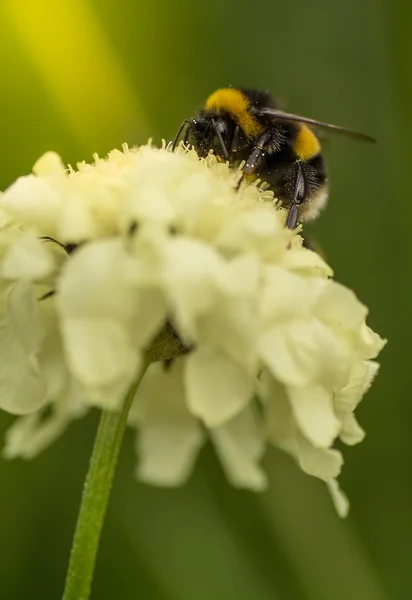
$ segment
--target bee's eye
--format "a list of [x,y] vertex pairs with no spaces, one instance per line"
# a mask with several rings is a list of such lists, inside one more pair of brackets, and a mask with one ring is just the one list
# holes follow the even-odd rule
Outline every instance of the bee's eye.
[[202,119],[197,119],[193,120],[194,128],[195,126],[196,131],[200,132],[204,132],[205,131],[209,128],[210,124],[206,119],[200,118]]

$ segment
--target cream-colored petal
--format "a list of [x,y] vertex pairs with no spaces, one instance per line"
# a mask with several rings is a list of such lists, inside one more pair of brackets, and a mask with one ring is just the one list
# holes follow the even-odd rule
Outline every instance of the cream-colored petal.
[[[59,288],[58,306],[62,316],[62,330],[65,350],[70,368],[74,375],[80,382],[91,401],[102,405],[119,401],[138,370],[141,358],[140,348],[136,342],[139,337],[144,344],[144,331],[151,333],[149,325],[155,327],[150,313],[144,327],[139,330],[136,320],[138,313],[138,291],[122,278],[121,270],[123,251],[119,242],[115,240],[108,240],[94,243],[76,252],[65,268]],[[109,386],[106,395],[103,386]]]
[[160,288],[163,282],[164,262],[168,247],[169,240],[165,233],[151,228],[141,226],[138,233],[130,239],[130,235],[126,233],[125,248],[128,250],[124,253],[121,265],[122,275],[125,281],[140,289],[147,289]]
[[379,370],[380,366],[377,362],[373,361],[365,361],[366,367],[366,372],[364,377],[361,389],[362,396],[368,391],[376,376]]
[[254,299],[259,290],[261,271],[261,264],[256,255],[244,253],[227,262],[227,271],[226,276],[222,283],[223,290],[234,297]]
[[0,353],[7,352],[7,360],[2,360],[0,368],[0,408],[12,414],[20,415],[36,411],[44,403],[46,395],[46,390],[33,357],[23,356],[21,346],[14,342],[10,333],[0,323],[0,335],[2,339],[0,343]]
[[82,201],[85,199],[73,192],[72,198],[69,190],[67,193],[68,197],[61,208],[57,225],[56,236],[64,242],[79,243],[92,239],[98,236],[99,232],[99,228],[98,224],[91,213],[89,207]]
[[271,376],[270,372],[264,371],[259,378],[258,393],[265,401],[264,407],[265,413],[265,428],[268,441],[276,445],[282,445],[285,441],[288,443],[296,437],[296,426],[290,404],[289,398],[285,386]]
[[184,239],[177,239],[170,242],[164,268],[164,289],[172,306],[174,318],[182,334],[194,338],[196,334],[196,319],[210,309],[215,301],[217,292],[220,282],[224,281],[225,273],[224,263],[217,253],[209,246],[194,240]]
[[52,151],[48,151],[39,158],[36,162],[33,167],[33,174],[40,176],[55,176],[53,175],[64,176],[66,173],[66,168],[59,154]]
[[34,440],[35,432],[37,433],[37,428],[40,422],[40,417],[43,411],[38,412],[20,417],[12,425],[6,432],[4,446],[2,456],[7,459],[11,459],[19,457],[29,459],[36,455],[39,451]]
[[38,350],[42,332],[42,327],[39,321],[38,314],[35,290],[31,283],[26,281],[19,281],[13,284],[7,297],[7,315],[12,322],[15,329],[16,336],[28,354],[37,352]]
[[220,348],[249,372],[255,372],[257,367],[257,333],[258,327],[256,305],[256,297],[258,293],[259,277],[259,264],[255,255],[242,255],[230,261],[227,266],[227,277],[221,282],[221,286],[217,293],[214,305],[203,315],[198,319],[198,343],[210,345]]
[[336,327],[357,330],[364,321],[367,315],[367,309],[357,298],[353,291],[334,281],[330,280],[319,297],[316,308],[316,313],[319,319]]
[[330,446],[340,431],[341,425],[333,410],[333,396],[331,391],[320,385],[313,385],[304,387],[288,386],[287,390],[293,412],[297,423],[301,431],[305,436],[315,447],[322,448],[326,448]]
[[119,378],[123,378],[129,383],[138,369],[140,361],[140,353],[131,343],[128,336],[128,332],[111,319],[66,318],[62,323],[62,330],[65,349],[70,368],[77,379],[86,387],[98,387],[109,385]]
[[314,318],[300,319],[284,322],[268,330],[262,335],[259,346],[260,356],[276,378],[287,385],[298,386],[304,386],[319,382],[329,387],[333,387],[346,384],[349,376],[350,358],[348,354],[348,349],[334,334],[331,330]]
[[18,178],[2,195],[2,205],[4,209],[18,221],[38,227],[46,235],[53,235],[56,230],[56,224],[61,207],[62,199],[58,188],[53,188],[48,181],[33,175]]
[[252,252],[263,255],[280,252],[283,246],[286,247],[288,243],[288,234],[280,223],[273,210],[273,205],[268,203],[268,206],[256,206],[253,211],[238,211],[233,214],[222,229],[216,240],[216,244],[224,253],[232,255],[240,251]]
[[283,255],[282,264],[285,268],[302,273],[302,275],[309,275],[316,276],[320,275],[330,277],[334,274],[331,268],[317,252],[302,247],[302,248],[297,249],[287,252]]
[[376,358],[376,357],[387,343],[387,339],[382,339],[380,336],[364,323],[361,325],[359,333],[360,345],[362,352],[362,358],[369,360]]
[[76,401],[69,396],[55,405],[47,406],[33,414],[28,415],[18,418],[12,426],[6,432],[3,454],[5,458],[10,459],[18,457],[26,459],[30,459],[36,456],[46,448],[56,441],[65,431],[71,423],[74,420],[85,415],[88,409],[86,405],[78,399]]
[[264,452],[264,444],[262,430],[257,420],[257,414],[249,407],[223,426],[210,430],[210,435],[213,441],[229,481],[236,487],[245,488],[255,491],[263,491],[267,486],[267,478],[259,462]]
[[184,420],[175,420],[162,422],[143,428],[138,435],[138,454],[140,458],[136,474],[139,479],[152,485],[169,486],[175,486],[182,485],[187,479],[193,469],[199,449],[203,443],[203,435],[194,421]]
[[222,350],[234,360],[244,367],[248,373],[257,373],[257,328],[256,317],[253,305],[247,298],[235,298],[230,297],[220,298],[215,307],[199,318],[198,323],[197,343],[213,346]]
[[37,317],[35,310],[35,302],[31,286],[27,283],[19,282],[8,292],[5,311],[0,315],[0,354],[2,358],[0,362],[0,408],[14,414],[25,414],[39,409],[45,401],[46,390],[45,385],[40,373],[36,355],[38,350],[39,340],[39,335]]
[[250,400],[252,395],[253,378],[224,353],[215,348],[206,346],[198,349],[188,355],[185,372],[185,384],[188,406],[191,412],[202,420],[209,427],[216,427],[226,422],[242,411]]
[[310,315],[311,308],[318,295],[318,290],[311,280],[298,275],[278,266],[270,265],[263,268],[263,285],[258,297],[258,305],[259,315],[262,321],[262,326],[266,329],[272,325],[286,320],[296,316],[306,315]]
[[364,439],[365,435],[365,431],[361,428],[355,417],[353,413],[345,414],[347,413],[342,413],[338,415],[341,420],[342,426],[340,433],[340,437],[341,441],[348,445],[354,445],[360,442]]
[[346,336],[350,339],[354,348],[358,351],[360,359],[370,359],[375,358],[387,341],[381,339],[379,335],[374,332],[366,325],[365,321],[368,310],[356,297],[353,291],[338,283],[330,280],[328,285],[324,287],[323,292],[320,296],[315,310],[318,318]]
[[332,449],[316,448],[302,436],[298,437],[298,458],[301,469],[310,475],[320,478],[325,481],[329,481],[339,475],[343,462],[342,454],[338,450]]
[[326,483],[329,492],[336,510],[337,514],[342,518],[346,518],[348,514],[349,510],[349,501],[347,497],[341,489],[336,479],[332,479]]
[[[131,194],[126,207],[127,219],[148,225],[159,225],[164,229],[173,224],[175,217],[175,211],[171,203],[166,189],[160,191],[158,183],[155,178],[153,181],[138,182]],[[150,197],[150,202],[147,201]]]
[[132,407],[129,423],[138,427],[139,431],[137,438],[138,465],[136,473],[139,479],[155,485],[171,486],[180,485],[187,479],[193,467],[198,451],[204,440],[204,435],[198,422],[189,412],[185,403],[183,381],[183,359],[177,359],[168,369],[159,364],[152,364],[143,380]]
[[101,318],[110,318],[120,323],[128,323],[134,316],[138,299],[138,293],[122,275],[122,268],[124,252],[119,239],[97,241],[77,250],[65,266],[59,282],[59,309],[64,317],[87,318],[91,320]]
[[152,363],[148,368],[138,389],[129,414],[129,423],[134,426],[144,426],[163,418],[173,418],[177,415],[188,415],[189,419],[193,419],[187,408],[185,400],[185,392],[183,380],[184,367],[186,359],[185,357],[179,357],[170,362],[160,362]]
[[138,371],[137,371],[128,377],[120,377],[110,382],[105,383],[102,385],[86,386],[81,382],[74,380],[84,398],[89,405],[111,411],[119,411],[125,398],[126,397],[133,382],[138,376]]
[[353,368],[348,384],[337,392],[335,394],[334,402],[337,409],[343,412],[352,412],[356,407],[364,395],[368,390],[374,379],[379,369],[379,364],[373,361],[365,361],[357,363]]
[[130,332],[133,343],[140,348],[144,348],[154,337],[160,330],[166,321],[167,317],[167,305],[163,293],[158,290],[144,289],[139,291],[139,293],[136,309],[136,314],[132,322]]
[[37,357],[40,371],[45,382],[47,401],[53,402],[61,398],[65,391],[71,384],[69,373],[63,348],[58,315],[56,311],[56,295],[37,303],[37,305],[42,332],[41,343]]
[[293,352],[294,348],[289,343],[287,327],[283,326],[273,327],[265,332],[261,337],[258,348],[261,359],[274,376],[274,377],[287,384],[307,385],[317,377],[314,371],[314,365],[309,354],[304,358],[304,362],[298,363]]
[[54,264],[53,256],[47,249],[45,245],[34,232],[26,232],[21,235],[10,247],[1,264],[0,275],[7,279],[21,279],[32,280],[41,279],[51,274],[53,270]]

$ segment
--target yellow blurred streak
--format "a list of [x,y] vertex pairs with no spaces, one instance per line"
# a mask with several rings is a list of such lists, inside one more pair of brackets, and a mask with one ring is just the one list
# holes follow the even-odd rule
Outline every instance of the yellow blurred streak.
[[148,123],[135,93],[127,72],[116,53],[104,29],[86,0],[8,0],[3,0],[3,5],[37,67],[58,108],[66,118],[73,134],[83,147],[88,149],[112,142],[126,141],[138,131],[140,138],[147,135]]

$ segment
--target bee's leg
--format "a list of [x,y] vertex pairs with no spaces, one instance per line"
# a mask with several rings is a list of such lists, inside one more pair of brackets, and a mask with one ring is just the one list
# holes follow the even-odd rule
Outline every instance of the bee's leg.
[[291,197],[291,201],[292,203],[289,209],[286,221],[286,227],[294,230],[298,222],[298,207],[305,201],[307,194],[307,183],[305,174],[304,165],[301,160],[295,161],[294,170],[293,189]]
[[298,218],[298,209],[296,204],[292,204],[292,205],[289,209],[286,221],[286,227],[293,230],[297,226]]
[[194,128],[194,123],[190,120],[187,119],[182,122],[174,139],[172,145],[172,152],[174,152],[182,133],[185,128],[186,128],[186,130],[184,136],[184,141],[186,144],[187,140],[187,136],[189,128]]
[[257,141],[250,154],[242,171],[242,174],[237,185],[236,189],[238,190],[245,176],[253,174],[264,156],[272,135],[272,131],[266,131]]
[[230,150],[231,153],[236,153],[238,150],[239,137],[239,133],[240,129],[238,125],[235,128],[232,139]]

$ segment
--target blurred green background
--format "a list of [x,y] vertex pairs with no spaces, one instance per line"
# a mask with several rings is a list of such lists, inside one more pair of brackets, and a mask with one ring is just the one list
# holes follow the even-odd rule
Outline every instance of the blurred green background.
[[[412,423],[410,350],[411,260],[412,205],[409,193],[412,150],[412,44],[409,5],[398,0],[338,0],[250,1],[132,0],[2,0],[0,4],[0,186],[2,190],[19,175],[28,172],[37,158],[49,148],[60,152],[66,162],[74,163],[119,146],[172,137],[183,118],[190,116],[213,89],[230,84],[270,88],[289,110],[365,131],[379,138],[376,147],[332,137],[325,144],[331,179],[330,205],[312,229],[324,249],[338,279],[353,288],[370,309],[370,325],[390,341],[381,357],[382,368],[378,379],[357,413],[368,434],[362,445],[344,450],[346,465],[340,482],[352,501],[348,520],[338,520],[323,484],[302,474],[288,458],[273,450],[266,458],[272,488],[262,496],[230,489],[210,448],[202,453],[196,473],[184,489],[169,491],[141,486],[132,477],[134,461],[131,433],[126,437],[102,541],[93,592],[95,599],[202,600],[399,600],[410,597],[412,586],[412,453],[410,435]],[[72,427],[61,440],[32,463],[0,461],[0,597],[9,600],[60,598],[79,500],[98,417],[95,412]],[[13,421],[9,415],[0,414],[0,434]]]

